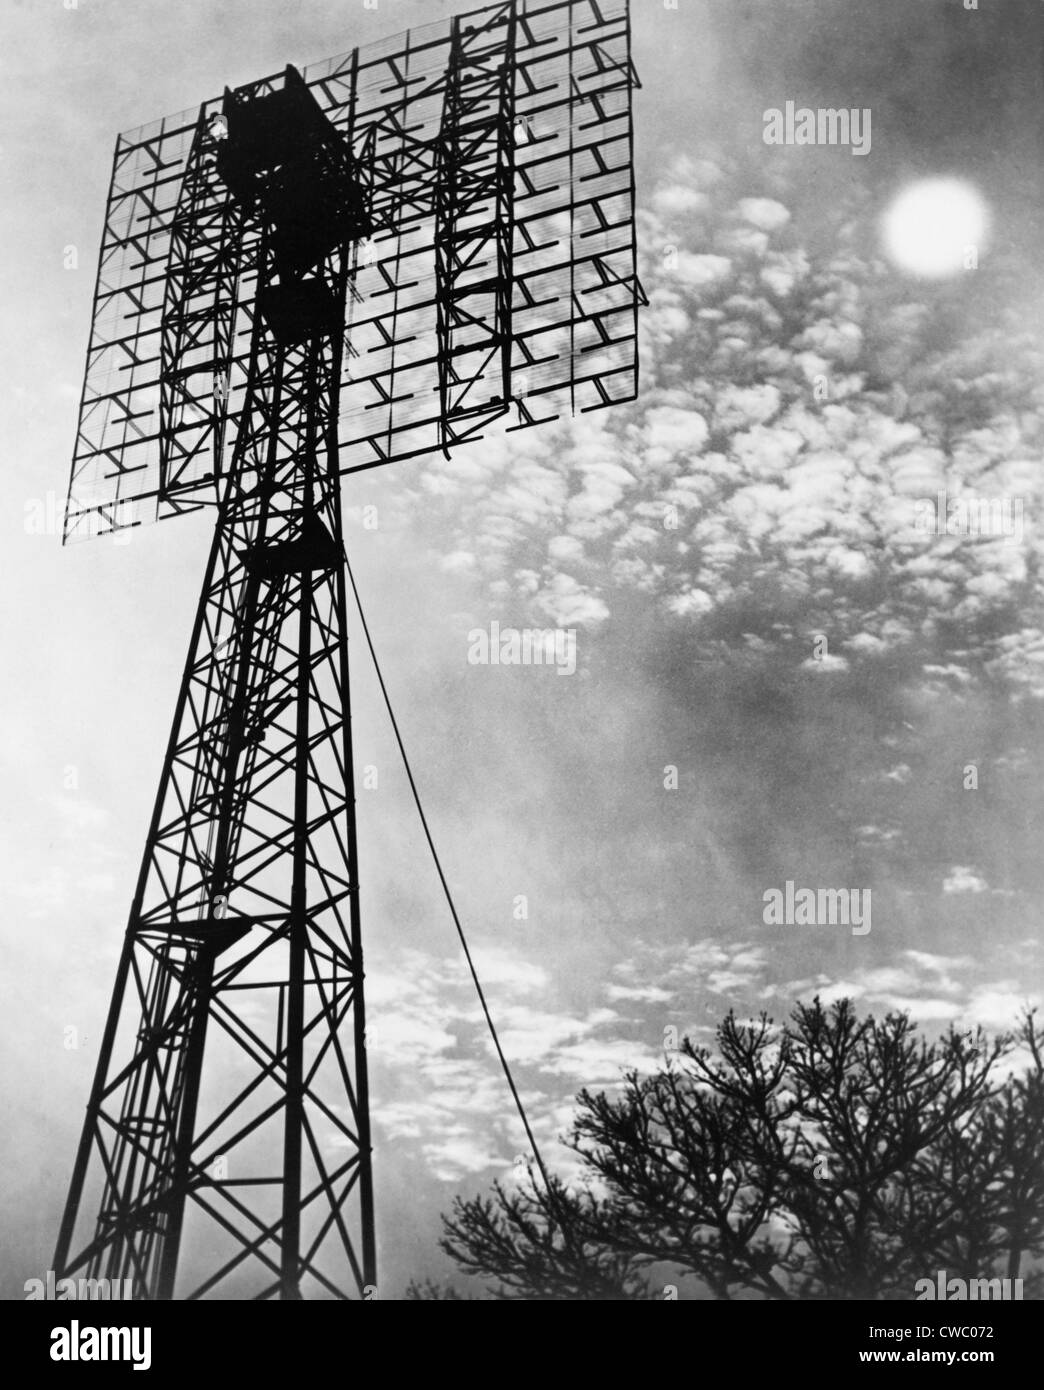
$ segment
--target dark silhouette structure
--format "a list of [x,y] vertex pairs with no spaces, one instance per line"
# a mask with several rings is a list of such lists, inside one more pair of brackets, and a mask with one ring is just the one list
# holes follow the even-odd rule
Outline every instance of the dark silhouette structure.
[[341,475],[476,438],[497,421],[516,429],[634,397],[637,382],[629,15],[623,0],[513,0],[297,72],[293,67],[119,139],[114,160],[66,526],[68,540],[214,505],[215,532],[54,1261],[58,1275],[132,1279],[136,1297],[369,1297],[377,1281],[350,712]]

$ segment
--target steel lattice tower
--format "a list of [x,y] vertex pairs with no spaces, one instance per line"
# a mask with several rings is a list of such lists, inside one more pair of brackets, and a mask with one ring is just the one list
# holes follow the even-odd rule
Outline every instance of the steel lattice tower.
[[[216,526],[54,1261],[57,1275],[132,1280],[136,1298],[373,1296],[376,1268],[341,499],[342,473],[472,438],[490,422],[517,411],[518,429],[556,417],[540,407],[585,388],[591,410],[634,395],[635,300],[629,30],[622,0],[515,0],[367,57],[358,50],[309,80],[292,68],[206,103],[193,120],[147,129],[117,144],[66,532],[137,524],[125,507],[153,498],[161,515],[215,505]],[[554,255],[539,228],[562,220],[565,195],[569,232]],[[584,149],[596,188],[576,193]],[[566,110],[567,124],[540,137],[540,121]],[[345,448],[366,446],[373,458],[346,462]],[[611,125],[619,151],[610,160],[603,137]],[[343,395],[364,395],[346,415]]]
[[[255,1227],[253,1255],[269,1267],[273,1290],[297,1298],[303,1272],[337,1290],[314,1257],[330,1231],[337,1235],[359,1290],[376,1280],[348,689],[348,659],[336,426],[347,260],[343,245],[327,251],[355,193],[346,157],[337,162],[334,140],[308,147],[304,124],[285,96],[302,95],[299,112],[310,110],[304,88],[291,84],[281,92],[230,105],[229,154],[243,166],[277,161],[261,144],[272,115],[303,157],[283,179],[312,211],[309,227],[278,231],[280,186],[231,204],[231,221],[251,215],[257,220],[258,303],[270,307],[254,316],[246,404],[206,574],[56,1261],[64,1268],[89,1156],[96,1147],[105,1153],[105,1184],[88,1273],[133,1280],[150,1298],[172,1298],[187,1195],[222,1219],[225,1204]],[[206,1038],[221,1028],[257,1065],[245,1086],[228,1085],[218,1116],[200,1131],[197,1122]],[[281,1162],[273,1174],[249,1179],[277,1196],[264,1219],[238,1199],[236,1155],[274,1122],[282,1125]],[[319,1116],[343,1135],[345,1157],[331,1166],[318,1149],[314,1125]],[[130,1058],[115,1071],[112,1051],[126,1013],[136,1026]],[[357,1196],[360,1230],[349,1233],[342,1213],[349,1192]],[[314,1237],[303,1240],[302,1215],[314,1208],[319,1219]],[[258,1027],[258,994],[273,996]],[[278,1261],[262,1247],[273,1240],[282,1252]],[[300,272],[323,249],[313,275]],[[235,1269],[215,1270],[213,1284]]]

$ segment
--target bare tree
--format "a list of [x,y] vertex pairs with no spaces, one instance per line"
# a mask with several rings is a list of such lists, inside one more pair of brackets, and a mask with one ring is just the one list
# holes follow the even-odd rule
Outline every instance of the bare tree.
[[[664,1285],[688,1278],[697,1297],[787,1299],[911,1299],[917,1282],[941,1269],[962,1277],[1019,1276],[1025,1262],[1044,1252],[1044,1075],[1040,1030],[1031,1011],[1013,1037],[950,1031],[931,1044],[904,1013],[860,1020],[847,999],[825,1008],[818,999],[796,1008],[787,1024],[778,1028],[767,1016],[742,1024],[730,1013],[717,1030],[717,1054],[686,1039],[678,1053],[651,1077],[630,1073],[617,1095],[583,1091],[568,1144],[583,1158],[588,1183],[571,1191],[554,1178],[548,1188],[534,1173],[513,1191],[498,1183],[489,1197],[457,1201],[445,1220],[443,1246],[464,1272],[492,1281],[492,1297],[513,1299],[645,1299],[663,1296]],[[1031,1060],[1024,1075],[997,1076],[1018,1042]]]
[[440,1243],[461,1268],[472,1274],[488,1275],[494,1271],[499,1283],[496,1297],[525,1301],[591,1301],[650,1298],[654,1296],[639,1272],[643,1261],[604,1238],[602,1207],[588,1190],[570,1191],[553,1175],[547,1188],[529,1165],[526,1181],[512,1192],[497,1182],[492,1197],[456,1202],[461,1224],[446,1220],[446,1238]]

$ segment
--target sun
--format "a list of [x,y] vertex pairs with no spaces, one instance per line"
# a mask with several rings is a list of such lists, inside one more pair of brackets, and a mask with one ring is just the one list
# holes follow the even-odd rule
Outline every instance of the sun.
[[922,277],[943,278],[976,264],[989,224],[986,206],[974,188],[958,179],[936,178],[917,182],[901,192],[884,216],[884,238],[888,254],[900,268]]

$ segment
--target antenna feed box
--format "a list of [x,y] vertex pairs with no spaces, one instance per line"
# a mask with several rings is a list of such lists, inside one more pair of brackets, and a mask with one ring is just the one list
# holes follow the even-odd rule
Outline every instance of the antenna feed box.
[[333,251],[369,235],[371,227],[364,196],[347,143],[325,115],[297,69],[288,64],[282,88],[258,96],[248,89],[224,92],[223,112],[227,133],[217,144],[217,172],[235,200],[268,230],[279,285],[273,287],[261,309],[277,339],[287,344],[336,329],[339,310],[321,281],[303,278]]

